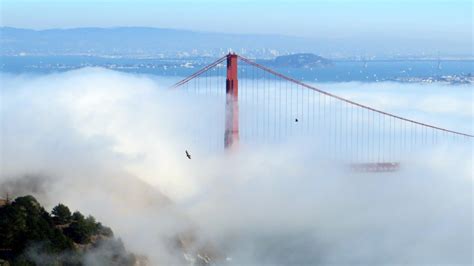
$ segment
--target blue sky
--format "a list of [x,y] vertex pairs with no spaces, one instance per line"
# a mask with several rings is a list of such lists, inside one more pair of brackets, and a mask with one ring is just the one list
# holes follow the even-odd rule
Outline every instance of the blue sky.
[[186,29],[205,31],[240,33],[268,33],[301,36],[309,38],[340,41],[351,40],[357,42],[362,40],[374,42],[383,39],[385,43],[394,42],[398,43],[411,42],[415,45],[428,45],[435,43],[465,51],[470,50],[472,45],[473,5],[470,0],[349,0],[203,0],[95,0],[1,0],[1,25],[37,29],[82,27],[147,26]]

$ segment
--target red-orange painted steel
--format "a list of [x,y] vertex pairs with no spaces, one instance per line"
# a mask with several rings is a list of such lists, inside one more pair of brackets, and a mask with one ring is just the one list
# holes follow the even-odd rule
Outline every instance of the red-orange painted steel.
[[[397,120],[416,125],[422,126],[423,132],[427,132],[428,128],[435,130],[453,134],[453,136],[463,136],[467,138],[473,138],[473,134],[467,134],[419,122],[376,109],[344,98],[322,90],[282,74],[236,54],[229,54],[220,58],[211,64],[200,70],[188,77],[175,84],[172,88],[180,87],[192,80],[199,77],[204,73],[218,66],[225,60],[227,61],[226,96],[226,114],[224,143],[226,150],[232,150],[237,147],[239,140],[239,110],[238,99],[239,95],[238,86],[238,61],[243,60],[240,62],[253,66],[282,79],[298,85],[302,88],[306,88],[315,91],[332,98],[363,109],[386,116],[393,119],[393,122]],[[352,165],[352,169],[359,171],[379,172],[382,171],[395,171],[399,169],[399,162],[393,163],[376,163],[356,164]]]
[[228,56],[224,56],[207,66],[194,73],[188,77],[178,82],[172,86],[171,85],[171,89],[174,89],[184,85],[193,79],[198,77],[209,70],[215,67],[225,60],[227,57]]
[[230,150],[237,148],[238,143],[239,139],[239,119],[238,96],[238,56],[235,54],[227,54],[227,67],[226,90],[226,113],[225,130],[225,134],[224,139],[225,149]]
[[384,115],[410,123],[419,125],[424,127],[442,131],[453,134],[467,137],[474,138],[474,135],[472,135],[443,128],[419,122],[389,113],[375,109],[371,107],[361,104],[327,92],[292,78],[279,73],[269,68],[259,64],[239,55],[238,57],[243,61],[248,64],[256,67],[274,75],[278,77],[311,90],[316,91],[320,93],[339,100],[358,107]]

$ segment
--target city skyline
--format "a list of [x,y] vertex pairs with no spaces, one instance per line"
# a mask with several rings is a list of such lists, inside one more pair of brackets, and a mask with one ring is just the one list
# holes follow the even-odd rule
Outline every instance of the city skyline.
[[116,1],[105,0],[67,1],[48,0],[39,2],[31,0],[1,0],[2,15],[1,26],[35,29],[97,27],[141,26],[160,28],[181,29],[204,32],[234,33],[241,34],[273,34],[300,37],[314,40],[336,46],[362,47],[366,50],[377,50],[381,47],[390,50],[408,50],[408,53],[420,53],[436,51],[451,54],[472,54],[472,5],[470,1],[461,0],[449,1],[393,1],[389,0],[381,1],[366,0],[350,1],[345,0],[327,1],[289,0],[271,1],[254,1],[242,0],[220,1],[211,0],[195,1],[184,0],[172,1],[168,0],[158,1],[143,0],[133,1],[120,0]]

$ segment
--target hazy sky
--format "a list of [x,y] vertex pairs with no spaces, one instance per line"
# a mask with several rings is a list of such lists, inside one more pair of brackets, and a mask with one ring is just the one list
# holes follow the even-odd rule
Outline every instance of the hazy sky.
[[101,27],[126,26],[147,26],[236,33],[271,33],[301,36],[318,39],[365,41],[374,41],[382,39],[387,43],[394,41],[402,43],[411,42],[415,45],[429,46],[433,43],[444,44],[464,52],[471,50],[472,44],[473,5],[471,0],[296,0],[184,0],[29,0],[0,0],[2,12],[2,25],[38,29],[100,26]]

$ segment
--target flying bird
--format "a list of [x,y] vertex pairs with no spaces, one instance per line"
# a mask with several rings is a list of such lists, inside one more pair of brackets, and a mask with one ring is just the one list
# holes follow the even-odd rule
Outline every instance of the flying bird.
[[191,156],[187,150],[185,152],[186,157],[189,159],[191,159]]
[[295,122],[298,122],[299,121],[296,117],[295,120]]

